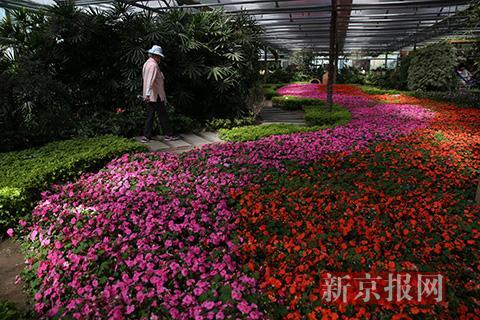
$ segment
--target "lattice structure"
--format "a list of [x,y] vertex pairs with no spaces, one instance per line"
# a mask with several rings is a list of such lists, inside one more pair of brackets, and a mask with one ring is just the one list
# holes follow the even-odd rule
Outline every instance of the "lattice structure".
[[[426,0],[421,1],[401,0],[337,0],[334,7],[331,0],[179,0],[75,0],[77,6],[109,6],[116,2],[128,3],[140,10],[147,10],[159,13],[174,9],[183,10],[209,10],[220,8],[233,15],[242,12],[252,15],[265,30],[265,39],[273,45],[290,50],[309,48],[321,54],[328,53],[332,9],[337,12],[336,35],[339,53],[362,52],[375,55],[386,52],[391,52],[433,38],[446,35],[468,35],[476,38],[480,33],[480,29],[469,26],[465,23],[465,11],[473,1],[462,1]],[[49,4],[54,0],[0,0],[0,6],[11,8],[26,6],[37,8],[41,4]]]

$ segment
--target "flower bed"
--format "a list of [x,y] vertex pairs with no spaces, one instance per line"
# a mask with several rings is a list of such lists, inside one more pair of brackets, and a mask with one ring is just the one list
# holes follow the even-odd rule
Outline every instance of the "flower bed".
[[[365,95],[355,96],[339,93],[333,99],[352,113],[352,120],[346,125],[320,131],[269,137],[252,142],[213,145],[178,156],[159,153],[125,156],[113,161],[100,173],[84,176],[76,182],[59,187],[54,193],[44,195],[28,227],[31,243],[30,270],[27,274],[35,292],[35,309],[41,315],[83,319],[88,317],[151,319],[169,317],[183,319],[264,318],[270,313],[298,318],[312,312],[318,314],[343,313],[334,307],[319,306],[295,297],[308,292],[306,269],[330,267],[368,266],[403,266],[402,255],[416,238],[403,245],[406,229],[415,234],[410,219],[424,229],[419,235],[431,237],[438,231],[446,231],[449,238],[432,242],[432,250],[424,252],[418,245],[418,255],[408,259],[419,266],[432,254],[439,255],[431,263],[450,257],[464,259],[466,254],[479,254],[472,250],[458,253],[478,238],[477,227],[471,225],[471,234],[464,234],[467,225],[454,229],[456,223],[470,221],[474,207],[468,203],[469,193],[457,195],[472,187],[471,171],[478,167],[478,156],[470,148],[478,146],[478,131],[469,131],[459,139],[450,139],[455,132],[442,129],[445,140],[428,149],[433,154],[425,164],[414,139],[400,138],[415,131],[419,144],[430,129],[425,129],[430,122],[437,126],[440,120],[433,120],[433,112],[416,105],[377,104]],[[312,246],[313,234],[321,234],[316,244],[325,246],[333,255],[312,254],[305,256],[297,250],[274,249],[275,233],[268,229],[260,234],[258,229],[267,217],[280,222],[275,228],[290,230],[297,219],[307,234],[303,237],[289,236],[293,246]],[[278,90],[293,95],[325,98],[320,85],[292,85]],[[401,197],[385,196],[379,181],[394,181],[398,167],[405,170],[389,188],[400,186],[407,189],[396,191]],[[375,200],[388,217],[392,234],[381,238]],[[440,191],[429,194],[428,183],[415,187],[414,174],[418,171]],[[440,155],[460,160],[455,166],[433,166],[440,150]],[[461,313],[472,312],[472,303],[455,304],[452,308]],[[461,217],[456,218],[442,211],[450,205],[464,212]],[[306,214],[304,218],[278,208],[296,206]],[[454,108],[442,119],[457,124]],[[434,206],[417,216],[413,209],[419,209],[421,204]],[[348,311],[358,316],[378,310],[374,309]],[[382,248],[382,242],[387,241],[402,248]],[[256,250],[273,253],[262,260]],[[407,208],[404,218],[398,217],[401,205]],[[447,242],[455,251],[439,251]],[[348,173],[351,180],[342,178],[336,171]],[[282,177],[298,180],[293,184],[282,181]],[[282,185],[291,197],[280,196]],[[298,288],[287,287],[294,280],[298,280]],[[290,278],[278,273],[283,269],[291,274]],[[321,215],[315,209],[331,207]],[[346,213],[343,222],[338,219],[343,209]],[[367,224],[367,214],[377,223]],[[470,120],[478,119],[478,113],[471,113]],[[344,92],[359,90],[343,86]],[[307,203],[318,197],[311,209]],[[478,270],[464,269],[474,276]],[[457,297],[466,297],[459,288]],[[445,223],[433,224],[444,217]],[[396,139],[393,143],[375,144]],[[349,254],[358,246],[356,255]],[[440,185],[446,180],[445,191]]]
[[51,143],[39,148],[0,153],[0,233],[17,222],[21,217],[30,212],[40,198],[40,193],[53,183],[60,183],[80,176],[81,172],[97,170],[113,159],[125,153],[133,153],[147,150],[145,146],[130,140],[109,135],[94,138],[65,140]]

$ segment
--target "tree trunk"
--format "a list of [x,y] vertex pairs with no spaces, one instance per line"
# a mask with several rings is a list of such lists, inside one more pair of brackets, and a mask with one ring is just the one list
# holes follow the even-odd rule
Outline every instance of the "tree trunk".
[[336,46],[337,39],[336,30],[337,19],[336,0],[332,0],[331,20],[330,27],[330,37],[329,60],[328,74],[327,93],[327,98],[328,110],[331,112],[333,109],[333,87],[336,70],[336,57],[337,53]]

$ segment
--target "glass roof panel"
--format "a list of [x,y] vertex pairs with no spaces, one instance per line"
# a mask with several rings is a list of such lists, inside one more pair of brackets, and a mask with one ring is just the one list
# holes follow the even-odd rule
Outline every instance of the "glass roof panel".
[[[449,18],[468,7],[472,1],[466,1],[422,0],[418,1],[406,0],[336,0],[338,12],[337,31],[337,38],[344,53],[360,50],[376,53],[394,51],[417,42],[423,41],[434,36],[453,34],[464,31],[455,19]],[[172,0],[76,0],[77,4],[82,6],[111,4],[116,1],[125,2],[130,2],[141,10],[148,8],[158,11],[168,10],[167,3],[170,8],[189,8],[193,11],[206,8],[224,8],[228,13],[235,14],[244,11],[253,16],[265,30],[265,39],[274,45],[290,50],[297,50],[303,48],[312,48],[320,52],[328,51],[331,7],[332,0]],[[29,1],[39,4],[52,4],[54,0],[1,0],[8,2],[25,2]]]

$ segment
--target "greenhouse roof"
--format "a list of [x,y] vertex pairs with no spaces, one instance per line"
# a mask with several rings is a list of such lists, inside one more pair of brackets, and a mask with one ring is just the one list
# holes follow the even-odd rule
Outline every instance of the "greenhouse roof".
[[[126,0],[75,0],[78,6],[107,6],[115,2],[127,3],[140,9],[161,12],[172,9],[207,10],[222,8],[229,13],[234,14],[244,12],[254,17],[265,30],[265,39],[273,45],[290,50],[309,48],[321,53],[328,53],[332,8],[337,11],[336,33],[340,51],[346,53],[358,51],[374,54],[395,51],[429,39],[447,35],[478,36],[480,29],[467,27],[466,22],[468,15],[464,12],[473,1],[454,1],[432,0],[417,1],[403,0],[336,0],[336,5],[332,6],[332,0],[200,0],[152,0],[148,1]],[[40,4],[51,4],[54,0],[0,0],[0,5],[7,3],[25,4],[30,3],[34,6]]]

